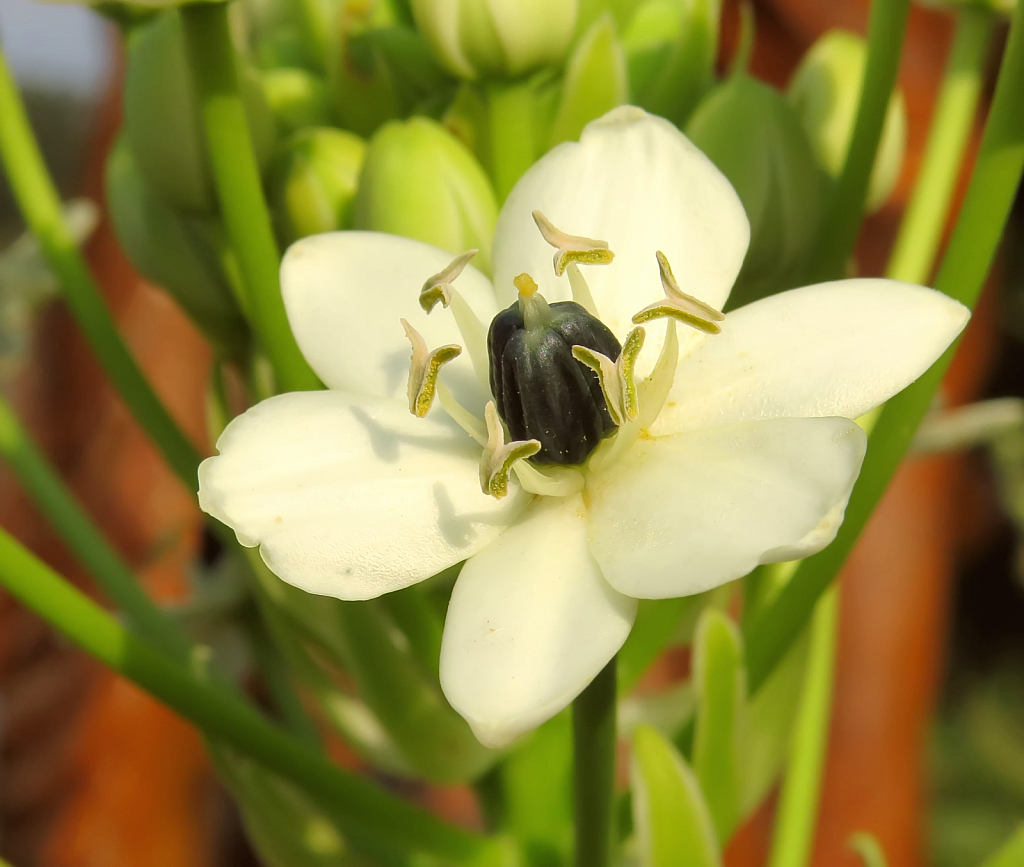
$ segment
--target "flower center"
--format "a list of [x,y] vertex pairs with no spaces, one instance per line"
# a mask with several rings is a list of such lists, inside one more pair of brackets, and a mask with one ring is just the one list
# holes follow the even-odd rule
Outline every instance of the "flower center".
[[[719,334],[723,314],[681,290],[663,253],[656,253],[665,298],[639,311],[633,318],[634,326],[622,344],[601,320],[579,265],[609,264],[615,256],[606,242],[562,232],[537,210],[532,215],[544,239],[555,248],[554,269],[557,276],[567,275],[574,300],[548,304],[531,275],[523,273],[512,280],[518,292],[517,301],[496,315],[487,329],[452,284],[477,251],[467,251],[423,284],[419,303],[429,313],[439,302],[453,314],[479,380],[488,385],[494,400],[486,406],[483,420],[461,405],[439,377],[442,366],[462,353],[454,343],[431,350],[406,320],[402,320],[412,348],[408,391],[410,410],[419,417],[427,415],[436,396],[450,417],[481,446],[480,479],[482,491],[499,499],[507,494],[510,474],[514,472],[522,488],[537,495],[566,496],[580,491],[585,483],[583,463],[592,469],[613,462],[655,421],[666,401],[673,382],[680,347],[675,327],[681,322],[707,334]],[[645,339],[643,324],[663,317],[667,322],[665,340],[650,376],[637,382],[634,369]]]

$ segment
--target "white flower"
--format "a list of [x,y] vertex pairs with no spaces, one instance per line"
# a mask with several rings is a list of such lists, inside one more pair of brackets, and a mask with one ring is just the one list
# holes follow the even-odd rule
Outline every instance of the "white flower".
[[[852,420],[897,393],[927,369],[965,326],[968,310],[930,289],[883,280],[855,279],[797,289],[720,316],[746,250],[750,230],[739,200],[718,170],[672,124],[629,107],[615,110],[545,156],[514,188],[499,218],[494,246],[495,285],[460,259],[420,243],[382,234],[347,232],[304,238],[288,251],[281,271],[285,303],[300,348],[331,391],[286,394],[266,400],[231,423],[199,473],[201,507],[233,527],[282,579],[314,593],[358,600],[401,589],[466,559],[452,595],[445,628],[440,675],[445,694],[486,745],[502,745],[565,708],[624,643],[638,599],[690,595],[738,578],[759,564],[808,556],[832,541],[863,458],[866,437]],[[587,357],[602,373],[622,425],[581,467],[534,467],[530,442],[509,443],[493,408],[488,411],[485,329],[499,310],[536,291],[522,273],[533,275],[549,302],[575,298],[594,309],[622,342],[639,311],[647,333],[632,336],[629,362]],[[405,319],[419,360],[409,383],[409,344],[401,319]],[[710,333],[656,319],[667,312]],[[439,399],[422,419],[409,410],[425,411],[435,388]]]

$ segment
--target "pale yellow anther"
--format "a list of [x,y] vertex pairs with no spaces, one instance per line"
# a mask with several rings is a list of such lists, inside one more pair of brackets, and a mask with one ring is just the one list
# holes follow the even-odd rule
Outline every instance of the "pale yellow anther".
[[401,321],[412,347],[412,352],[407,391],[410,411],[416,416],[421,418],[426,416],[433,402],[437,388],[439,371],[442,366],[460,355],[463,350],[457,344],[445,345],[430,352],[422,336],[404,317]]
[[471,259],[477,254],[478,249],[471,249],[459,255],[442,271],[432,276],[424,283],[419,296],[419,303],[426,313],[430,313],[439,301],[446,309],[451,302],[452,283],[462,272]]
[[635,421],[639,413],[639,402],[637,386],[635,379],[635,365],[645,339],[644,329],[640,327],[632,329],[624,342],[618,360],[614,362],[606,356],[587,347],[577,345],[572,348],[573,356],[596,373],[606,400],[609,413],[616,425],[621,426],[627,422]]
[[613,260],[614,254],[609,248],[608,242],[569,234],[557,228],[538,210],[533,210],[532,216],[544,240],[557,250],[553,258],[555,274],[560,277],[571,263],[585,264],[608,264]]
[[632,317],[633,324],[640,324],[659,318],[673,318],[707,334],[718,334],[722,330],[718,323],[724,320],[724,314],[697,298],[682,291],[678,285],[666,256],[659,250],[656,254],[665,298],[645,308]]
[[499,500],[507,495],[509,476],[516,462],[531,457],[540,451],[541,445],[539,441],[533,440],[505,442],[505,432],[494,401],[489,401],[485,408],[485,421],[487,429],[487,440],[480,462],[480,481],[482,492]]

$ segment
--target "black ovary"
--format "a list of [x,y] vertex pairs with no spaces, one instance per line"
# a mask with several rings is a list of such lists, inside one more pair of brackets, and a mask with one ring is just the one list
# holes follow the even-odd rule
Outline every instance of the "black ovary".
[[514,440],[537,439],[542,449],[531,459],[538,464],[579,465],[590,455],[603,438],[615,430],[597,374],[572,356],[572,346],[581,344],[616,361],[621,351],[620,343],[609,329],[575,302],[557,302],[549,305],[555,317],[544,326],[526,329],[518,301],[494,317],[488,335],[490,388],[499,413]]

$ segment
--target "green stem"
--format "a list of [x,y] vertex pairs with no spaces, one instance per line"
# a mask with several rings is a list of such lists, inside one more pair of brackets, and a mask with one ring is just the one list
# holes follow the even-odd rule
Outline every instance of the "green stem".
[[275,369],[279,388],[285,391],[318,389],[321,385],[300,352],[287,321],[279,279],[280,258],[267,206],[239,85],[239,79],[228,19],[228,4],[193,4],[180,9],[193,78],[199,97],[204,130],[223,218],[242,273],[252,325]]
[[790,755],[775,820],[775,828],[768,867],[805,867],[809,861],[818,813],[824,762],[827,750],[830,716],[833,691],[838,623],[838,587],[833,587],[818,603],[812,618],[809,660],[792,736]]
[[173,470],[190,489],[195,487],[199,455],[155,394],[122,340],[78,249],[63,221],[59,196],[48,173],[12,75],[0,50],[0,156],[15,198],[27,225],[36,238],[50,267],[58,279],[69,307],[104,370],[134,417],[152,440]]
[[574,756],[575,867],[606,867],[610,866],[614,836],[613,815],[616,756],[616,661],[614,657],[574,702],[572,708]]
[[846,160],[830,199],[814,248],[816,252],[807,283],[812,283],[834,279],[842,276],[859,232],[868,187],[890,99],[896,80],[910,0],[873,0],[868,31],[868,55],[861,98]]
[[390,840],[396,845],[460,862],[481,856],[487,844],[482,838],[446,824],[417,807],[394,797],[371,783],[324,761],[313,749],[280,731],[235,695],[210,687],[203,679],[156,648],[152,643],[134,635],[7,535],[0,530],[0,583],[14,596],[91,655],[196,724],[209,736],[217,738],[306,790],[332,811],[342,831],[356,840],[369,838]]
[[[803,561],[772,604],[745,629],[746,654],[751,690],[756,690],[799,635],[815,604],[836,575],[885,490],[938,389],[956,347],[952,347],[925,375],[883,406],[873,431],[866,459],[836,540],[822,552]],[[975,169],[950,243],[936,281],[936,288],[973,308],[995,256],[1024,167],[1024,23],[1024,2],[1015,7],[999,78]]]
[[1024,827],[1020,827],[1003,846],[983,863],[982,867],[1016,867],[1024,862]]
[[122,610],[135,630],[146,635],[166,653],[183,660],[188,658],[189,642],[162,610],[149,599],[132,573],[98,531],[44,457],[31,441],[6,401],[0,396],[0,455],[11,467],[22,486],[71,551],[107,594]]
[[965,6],[959,13],[956,33],[933,116],[925,152],[912,196],[905,212],[887,268],[887,277],[913,283],[922,283],[928,280],[961,166],[961,162],[975,117],[993,23],[992,12]]

